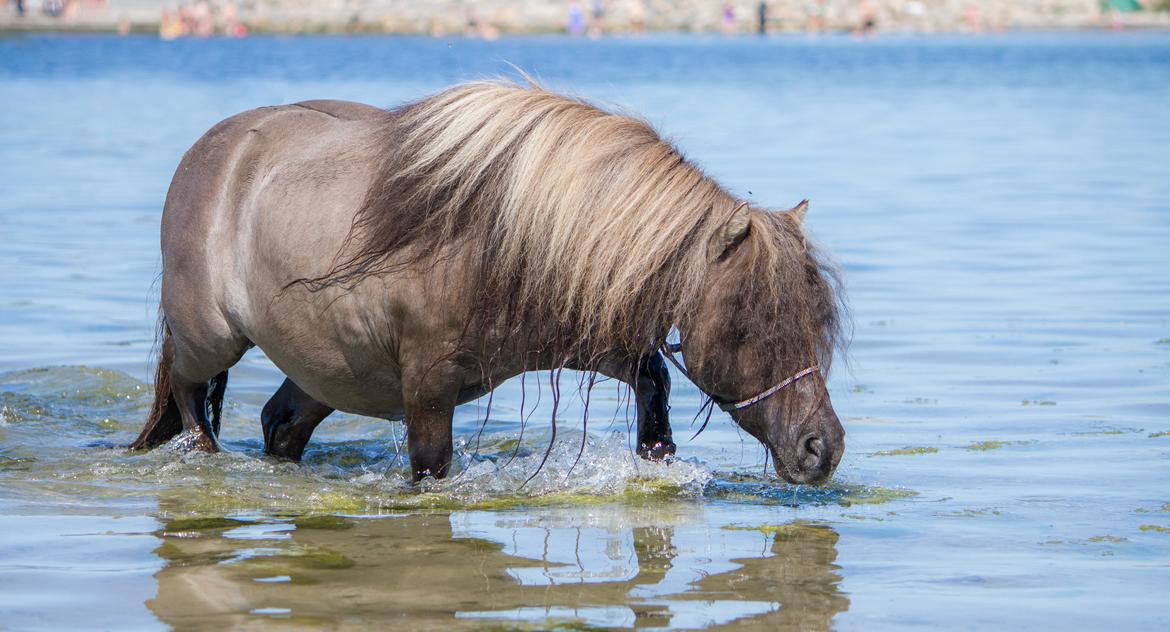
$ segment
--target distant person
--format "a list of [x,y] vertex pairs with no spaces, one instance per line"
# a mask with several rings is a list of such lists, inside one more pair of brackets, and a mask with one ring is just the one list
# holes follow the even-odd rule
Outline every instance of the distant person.
[[468,37],[474,37],[478,36],[479,30],[479,25],[477,16],[473,9],[469,8],[467,11],[464,35]]
[[579,2],[573,0],[569,6],[566,27],[567,33],[572,36],[579,36],[584,33],[585,29],[583,12]]
[[806,29],[810,35],[815,35],[822,31],[825,27],[825,0],[812,0],[806,3],[806,12],[807,16]]
[[592,0],[591,5],[591,17],[589,27],[589,36],[593,38],[599,37],[604,33],[605,27],[605,8],[603,0]]
[[860,37],[869,37],[873,35],[876,27],[876,10],[873,0],[860,0],[859,5],[859,21],[857,26],[854,31],[854,35]]
[[165,11],[160,15],[159,26],[159,37],[163,40],[172,40],[183,36],[186,32],[186,26],[181,17],[169,11]]
[[723,3],[722,14],[722,28],[724,35],[730,36],[735,35],[737,29],[736,27],[735,10],[733,5],[730,1]]
[[24,17],[26,13],[25,3],[24,0],[16,0],[15,2],[17,17]]
[[213,36],[215,32],[214,18],[210,4],[205,0],[197,0],[191,7],[190,13],[191,25],[188,32],[198,37],[204,38]]
[[646,9],[642,0],[630,0],[628,11],[631,29],[632,33],[639,34],[646,33]]
[[762,36],[767,35],[768,7],[767,2],[759,2],[757,9],[758,19],[758,34]]
[[222,31],[225,36],[238,38],[247,36],[247,28],[238,18],[238,11],[237,7],[234,3],[230,2],[222,6],[220,13],[220,19],[222,23]]
[[981,10],[977,3],[971,3],[966,6],[964,13],[964,19],[967,29],[972,32],[981,32],[983,23]]

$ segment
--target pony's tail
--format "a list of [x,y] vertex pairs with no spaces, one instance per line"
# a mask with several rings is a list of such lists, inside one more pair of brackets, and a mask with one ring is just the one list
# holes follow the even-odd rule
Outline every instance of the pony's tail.
[[131,450],[151,449],[167,442],[182,431],[182,421],[171,391],[171,373],[174,360],[174,345],[170,330],[164,320],[160,318],[159,339],[161,341],[159,357],[154,380],[154,399],[146,423],[139,436],[127,448]]

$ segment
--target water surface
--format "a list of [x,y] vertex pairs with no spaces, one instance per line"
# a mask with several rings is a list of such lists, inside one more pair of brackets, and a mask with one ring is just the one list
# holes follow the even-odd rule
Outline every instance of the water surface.
[[[379,624],[441,629],[515,625],[612,628],[1157,627],[1170,623],[1170,274],[1170,36],[1071,34],[980,38],[780,39],[656,38],[589,42],[560,39],[262,38],[204,41],[41,36],[0,40],[0,416],[0,627],[356,628]],[[567,412],[547,467],[525,486],[547,444],[548,392],[533,412],[539,379],[513,380],[498,391],[485,424],[483,402],[456,412],[459,465],[450,482],[408,485],[401,425],[337,414],[320,428],[301,467],[264,460],[257,416],[282,377],[255,351],[231,372],[223,454],[123,453],[148,408],[161,205],[171,174],[185,149],[215,121],[249,107],[314,98],[343,98],[390,106],[461,80],[510,72],[511,61],[553,86],[643,114],[734,193],[777,208],[811,197],[810,229],[846,271],[854,343],[829,384],[848,433],[846,459],[826,488],[792,488],[766,472],[763,449],[722,415],[688,442],[700,395],[677,375],[672,402],[680,459],[653,465],[630,456],[625,391],[611,381],[595,390],[585,435],[579,405]]]

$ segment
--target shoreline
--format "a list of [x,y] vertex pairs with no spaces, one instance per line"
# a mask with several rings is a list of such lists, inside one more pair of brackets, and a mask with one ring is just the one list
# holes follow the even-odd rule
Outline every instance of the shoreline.
[[[851,29],[834,29],[810,33],[800,30],[774,30],[762,36],[754,33],[742,33],[730,36],[711,30],[656,29],[638,33],[613,32],[593,37],[579,37],[554,29],[501,30],[490,37],[475,33],[456,32],[439,34],[415,31],[382,29],[373,24],[363,28],[336,28],[332,25],[325,24],[310,28],[285,28],[267,25],[248,26],[248,36],[327,37],[364,36],[374,37],[488,39],[518,37],[546,37],[591,41],[599,39],[630,39],[664,37],[723,38],[731,40],[806,37],[838,37],[855,35]],[[899,29],[883,29],[866,36],[868,38],[922,36],[969,36],[974,37],[1003,35],[1081,33],[1170,33],[1170,20],[1147,23],[1127,24],[1122,28],[1096,25],[1052,25],[1011,27],[995,30],[974,31],[962,29],[938,30]],[[29,25],[0,23],[0,37],[27,35],[81,35],[159,36],[158,23],[136,23],[121,29],[116,25],[84,23],[73,24]],[[181,39],[229,39],[237,36],[217,34],[210,36],[185,36]]]
[[979,3],[944,0],[822,0],[784,3],[737,0],[723,3],[693,0],[600,0],[586,1],[532,0],[444,0],[385,2],[370,0],[258,0],[242,3],[231,0],[66,0],[63,10],[51,13],[45,9],[47,0],[25,0],[24,14],[18,14],[12,3],[0,8],[0,34],[37,33],[154,33],[164,38],[242,37],[250,34],[321,35],[468,36],[491,40],[501,36],[554,35],[588,38],[650,34],[744,36],[851,33],[858,36],[898,34],[991,34],[1009,32],[1072,32],[1132,30],[1170,30],[1170,0],[1130,0],[1138,10],[1103,9],[1099,0],[1047,0],[1043,3],[1018,3],[1011,0],[989,0]]

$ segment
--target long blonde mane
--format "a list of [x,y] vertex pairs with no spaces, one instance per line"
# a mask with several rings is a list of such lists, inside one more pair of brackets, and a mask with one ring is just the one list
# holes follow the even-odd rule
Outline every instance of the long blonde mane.
[[[478,82],[460,85],[388,113],[388,155],[377,184],[355,218],[351,236],[357,253],[343,259],[321,282],[345,284],[415,264],[444,245],[473,241],[478,266],[476,316],[484,326],[552,321],[560,333],[574,341],[567,352],[587,357],[613,350],[647,350],[696,308],[710,264],[706,244],[740,203],[688,161],[646,122],[542,89],[503,82]],[[751,224],[770,266],[779,264],[782,226],[755,218]],[[414,252],[408,259],[394,253]]]

